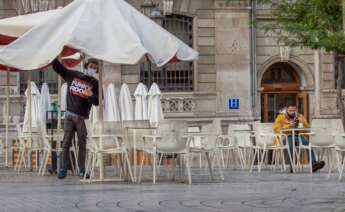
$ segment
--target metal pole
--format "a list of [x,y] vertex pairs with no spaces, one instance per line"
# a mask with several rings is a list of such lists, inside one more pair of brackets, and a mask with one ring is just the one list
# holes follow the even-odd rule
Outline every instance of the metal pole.
[[[99,105],[99,109],[100,109],[99,113],[101,125],[101,130],[100,134],[102,135],[104,130],[103,113],[103,62],[99,63],[101,64],[99,68],[99,81],[98,85]],[[100,159],[100,180],[103,180],[104,178],[104,167],[103,154],[101,154],[99,155]],[[100,148],[102,151],[103,147],[103,140],[101,136],[100,138]]]
[[58,80],[57,93],[57,105],[58,115],[57,119],[58,117],[57,124],[57,131],[58,135],[59,135],[61,127],[61,87],[62,81],[60,76],[58,76]]
[[[32,107],[31,84],[31,71],[29,71],[28,78],[28,101],[29,119],[29,139],[30,145],[32,142]],[[32,168],[31,152],[31,150],[28,155],[29,159],[29,163],[30,171]]]
[[9,103],[10,87],[9,89],[10,83],[10,73],[8,68],[7,73],[7,84],[6,101],[6,113],[5,117],[6,121],[5,141],[5,149],[4,147],[5,153],[5,166],[8,167],[8,150],[9,130]]

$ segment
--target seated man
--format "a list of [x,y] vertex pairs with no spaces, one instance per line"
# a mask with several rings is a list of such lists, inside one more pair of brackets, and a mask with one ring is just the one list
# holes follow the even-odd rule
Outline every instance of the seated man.
[[[276,134],[281,133],[282,128],[283,129],[292,128],[309,128],[309,125],[307,121],[303,115],[297,113],[297,109],[295,105],[290,105],[283,111],[278,115],[275,121],[273,129]],[[324,167],[326,162],[322,161],[316,161],[314,151],[311,152],[312,167],[312,171],[314,172]],[[288,134],[288,142],[290,150],[291,158],[293,154],[293,139],[291,134]],[[309,141],[308,140],[305,136],[301,136],[301,140],[300,142],[304,145],[309,145]],[[295,135],[295,145],[298,146],[299,144],[299,140],[298,135]],[[292,167],[291,168],[291,172],[293,172]],[[284,143],[286,142],[285,140]]]

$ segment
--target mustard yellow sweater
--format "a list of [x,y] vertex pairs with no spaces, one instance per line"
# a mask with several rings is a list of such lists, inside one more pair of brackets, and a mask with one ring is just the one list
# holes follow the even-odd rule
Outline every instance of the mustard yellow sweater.
[[[282,128],[283,129],[290,128],[290,122],[286,114],[280,114],[276,119],[273,127],[273,131],[276,133],[280,133]],[[310,127],[309,124],[303,115],[299,114],[297,118],[299,122],[299,123],[303,123],[305,129]]]

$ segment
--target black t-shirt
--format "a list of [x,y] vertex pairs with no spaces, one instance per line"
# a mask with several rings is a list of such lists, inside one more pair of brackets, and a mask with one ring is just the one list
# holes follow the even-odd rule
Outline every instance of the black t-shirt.
[[[66,69],[56,58],[53,62],[53,68],[57,74],[61,76],[65,80],[67,84],[67,111],[71,112],[86,118],[88,117],[92,105],[99,105],[98,96],[98,80],[93,77],[86,75],[81,72]],[[93,95],[89,97],[85,95],[85,91],[91,88]]]

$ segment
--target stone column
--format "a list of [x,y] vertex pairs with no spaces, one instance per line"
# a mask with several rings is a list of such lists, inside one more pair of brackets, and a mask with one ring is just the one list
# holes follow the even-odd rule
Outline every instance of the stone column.
[[314,112],[313,116],[319,117],[320,115],[320,99],[321,101],[320,94],[320,81],[321,63],[321,55],[320,50],[315,50],[314,53],[314,67],[315,85],[314,104]]
[[[215,3],[216,45],[216,64],[217,81],[216,85],[217,95],[217,112],[218,116],[250,117],[252,116],[251,109],[250,84],[251,83],[250,74],[250,12],[247,2],[232,4],[227,4],[220,0],[216,0]],[[240,99],[240,108],[237,110],[229,110],[229,99],[231,98]]]

